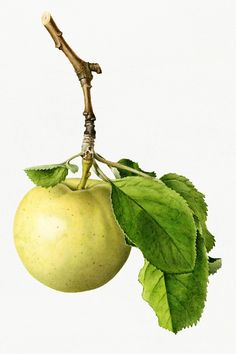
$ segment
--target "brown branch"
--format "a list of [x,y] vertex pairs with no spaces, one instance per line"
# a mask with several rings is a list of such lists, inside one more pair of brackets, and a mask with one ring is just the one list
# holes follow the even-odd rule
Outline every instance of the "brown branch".
[[50,34],[55,43],[56,48],[62,50],[67,57],[71,63],[80,81],[83,90],[84,100],[84,110],[83,114],[85,117],[85,128],[84,137],[82,145],[82,153],[83,159],[92,160],[94,155],[94,141],[96,136],[95,127],[95,116],[93,110],[90,91],[92,86],[91,85],[91,81],[93,77],[92,72],[100,73],[102,72],[99,64],[86,62],[81,59],[70,47],[64,39],[60,30],[57,26],[50,13],[46,12],[42,14],[42,22]]

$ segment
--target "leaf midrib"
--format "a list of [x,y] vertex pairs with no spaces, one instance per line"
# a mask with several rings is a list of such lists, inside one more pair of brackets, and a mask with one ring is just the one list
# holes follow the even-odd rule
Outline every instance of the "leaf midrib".
[[146,214],[153,219],[156,224],[162,229],[167,236],[169,236],[169,237],[173,244],[182,256],[186,262],[191,268],[192,270],[192,266],[183,254],[179,248],[176,244],[171,236],[170,236],[168,232],[166,232],[164,228],[159,223],[157,220],[153,218],[153,216],[148,213],[146,209],[140,205],[137,201],[124,192],[122,189],[118,187],[114,184],[116,188],[118,188],[123,194],[127,196],[137,205],[142,209],[145,213]]

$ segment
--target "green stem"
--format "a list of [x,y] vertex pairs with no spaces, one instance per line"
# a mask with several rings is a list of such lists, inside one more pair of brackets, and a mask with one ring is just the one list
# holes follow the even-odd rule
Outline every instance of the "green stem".
[[146,178],[150,178],[153,179],[153,177],[149,176],[150,175],[144,173],[140,171],[138,171],[130,167],[123,165],[119,163],[114,162],[107,160],[100,155],[96,153],[95,152],[94,158],[95,156],[95,159],[109,166],[110,167],[114,167],[120,169],[122,169],[141,176]]
[[99,178],[100,178],[106,182],[110,182],[110,180],[104,173],[100,168],[94,159],[93,164],[93,165],[95,172]]
[[93,160],[88,160],[82,159],[82,176],[79,184],[78,189],[85,189],[87,181],[91,174],[90,171],[90,169],[93,163]]
[[78,157],[82,156],[82,155],[81,151],[80,153],[78,153],[69,158],[62,163],[62,164],[66,164],[71,162],[70,161]]

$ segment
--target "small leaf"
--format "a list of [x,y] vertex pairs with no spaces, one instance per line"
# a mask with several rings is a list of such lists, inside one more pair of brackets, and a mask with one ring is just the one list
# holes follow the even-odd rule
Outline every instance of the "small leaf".
[[114,213],[118,222],[129,240],[143,252],[145,258],[159,269],[168,272],[179,273],[191,271],[194,267],[196,251],[195,250],[196,230],[192,214],[185,200],[178,194],[167,187],[161,181],[142,177],[127,177],[123,179],[115,180],[112,184],[112,201]]
[[222,266],[222,259],[220,258],[216,258],[208,257],[209,274],[211,275],[216,273]]
[[198,230],[204,239],[206,247],[208,252],[214,247],[215,243],[215,239],[213,235],[209,231],[206,226],[207,212],[207,205],[204,199],[206,197],[195,188],[193,184],[190,180],[183,176],[172,173],[169,173],[160,178],[163,182],[170,188],[174,190],[182,196],[187,202],[189,206],[193,212],[195,216],[195,221],[197,225]]
[[38,171],[43,170],[50,170],[54,169],[58,167],[67,167],[63,164],[51,164],[47,165],[42,165],[34,166],[26,168],[25,167],[25,171],[32,170]]
[[79,169],[77,165],[69,163],[66,163],[66,165],[67,169],[71,171],[73,173],[79,172],[78,171]]
[[[117,162],[125,166],[130,167],[136,170],[144,173],[152,177],[156,177],[156,173],[154,172],[147,172],[143,170],[140,168],[138,163],[133,161],[129,159],[121,159]],[[138,176],[135,173],[118,168],[115,168],[118,170],[119,176],[118,178],[123,178],[129,176]],[[117,176],[116,172],[114,172],[115,176]]]
[[44,187],[49,188],[47,187],[52,187],[65,180],[66,177],[68,173],[68,170],[66,166],[62,164],[55,164],[51,165],[44,165],[27,168],[24,170],[29,178],[33,181],[32,182],[38,186]]
[[176,333],[182,329],[196,324],[200,318],[204,308],[207,293],[208,269],[206,251],[203,239],[201,237],[197,237],[196,248],[197,246],[197,254],[196,263],[193,272],[182,274],[166,274],[154,267],[153,265],[146,261],[144,266],[139,273],[139,280],[143,287],[143,291],[142,295],[144,300],[146,300],[155,312],[158,318],[160,326],[173,332]]
[[205,222],[202,226],[202,230],[201,234],[204,239],[207,251],[208,252],[210,252],[215,245],[215,238],[210,232],[207,228],[206,224]]

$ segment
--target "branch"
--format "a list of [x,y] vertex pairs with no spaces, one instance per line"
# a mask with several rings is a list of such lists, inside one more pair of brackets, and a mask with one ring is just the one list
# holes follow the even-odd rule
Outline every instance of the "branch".
[[[94,157],[94,143],[96,135],[95,126],[95,122],[96,118],[93,110],[90,91],[92,86],[91,87],[91,82],[93,77],[92,72],[101,73],[102,71],[99,64],[86,62],[79,57],[70,47],[64,39],[60,30],[57,26],[50,13],[45,11],[42,16],[42,22],[48,31],[55,43],[56,48],[62,50],[71,63],[80,81],[83,90],[84,100],[84,110],[83,114],[85,117],[85,127],[84,136],[82,144],[82,156],[84,160],[93,161]],[[84,176],[85,184],[80,188],[84,188],[86,183],[86,179],[89,174],[89,171],[83,171],[82,179]],[[92,165],[92,163],[88,165]]]
[[80,81],[83,90],[84,100],[84,105],[85,105],[83,114],[85,117],[85,127],[84,138],[82,146],[83,159],[93,159],[94,141],[96,136],[94,120],[96,119],[93,111],[90,91],[91,87],[91,82],[93,77],[92,72],[95,72],[99,74],[102,72],[99,64],[86,62],[79,57],[70,47],[64,39],[60,30],[57,26],[50,13],[45,11],[42,16],[42,22],[48,31],[55,43],[56,48],[62,50],[71,63]]

